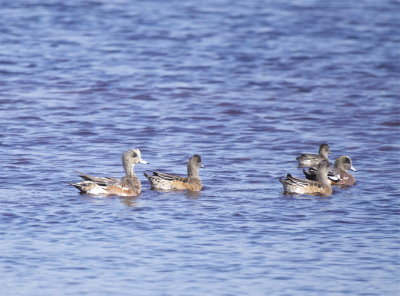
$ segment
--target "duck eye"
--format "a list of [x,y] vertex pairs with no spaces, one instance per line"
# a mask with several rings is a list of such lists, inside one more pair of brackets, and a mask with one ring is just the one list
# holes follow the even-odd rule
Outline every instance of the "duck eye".
[[132,155],[132,157],[137,157],[137,153],[135,152],[133,152]]

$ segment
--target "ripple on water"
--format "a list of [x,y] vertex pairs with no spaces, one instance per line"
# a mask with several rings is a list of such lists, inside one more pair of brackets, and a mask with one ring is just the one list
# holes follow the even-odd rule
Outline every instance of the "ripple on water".
[[[398,243],[399,239],[398,144],[399,132],[396,50],[397,17],[394,2],[369,5],[339,1],[322,6],[314,3],[277,3],[268,6],[253,0],[241,2],[207,0],[200,2],[128,2],[108,1],[65,3],[32,1],[28,4],[11,1],[3,2],[0,26],[0,48],[7,48],[0,59],[2,79],[0,86],[0,135],[2,179],[0,205],[0,271],[6,284],[2,292],[11,295],[26,295],[40,291],[40,295],[55,295],[62,290],[65,295],[149,295],[238,295],[395,295],[398,290]],[[294,158],[301,152],[317,152],[319,143],[328,142],[332,149],[331,161],[340,155],[350,155],[356,167],[357,185],[350,188],[336,188],[332,197],[283,196],[278,177],[290,173],[303,176]],[[74,170],[107,176],[122,176],[121,152],[139,146],[149,166],[135,165],[135,172],[143,183],[143,192],[138,198],[96,197],[81,195],[67,183],[78,180]],[[194,153],[200,154],[207,167],[199,172],[205,185],[198,193],[153,191],[142,174],[146,168],[185,175],[187,158]]]

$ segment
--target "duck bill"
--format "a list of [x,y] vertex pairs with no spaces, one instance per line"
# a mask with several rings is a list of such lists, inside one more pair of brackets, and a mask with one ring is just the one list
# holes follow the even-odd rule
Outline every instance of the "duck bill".
[[148,164],[150,163],[144,160],[142,158],[139,162],[139,163],[144,164]]
[[357,171],[352,165],[350,169],[350,170],[355,171]]
[[205,166],[201,164],[200,167],[201,168],[205,168]]

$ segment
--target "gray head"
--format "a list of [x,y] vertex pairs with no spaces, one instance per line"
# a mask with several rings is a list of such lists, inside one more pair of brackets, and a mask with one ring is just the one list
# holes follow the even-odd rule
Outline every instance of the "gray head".
[[133,171],[134,166],[139,163],[146,164],[148,164],[148,162],[143,160],[141,157],[141,153],[139,149],[132,149],[130,150],[125,152],[122,156],[122,161],[125,171],[127,175],[131,175],[134,174]]
[[188,176],[191,177],[199,177],[199,172],[198,174],[199,169],[204,167],[202,164],[201,158],[200,155],[196,154],[189,158],[187,166]]
[[340,169],[346,170],[350,170],[355,171],[357,170],[352,166],[352,161],[350,157],[348,156],[341,156],[336,159],[334,166]]
[[327,158],[330,153],[330,149],[328,144],[321,144],[319,150],[319,155],[323,156]]

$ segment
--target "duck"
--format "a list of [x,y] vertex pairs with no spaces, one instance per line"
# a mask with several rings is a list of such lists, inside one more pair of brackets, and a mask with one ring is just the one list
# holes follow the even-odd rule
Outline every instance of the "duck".
[[[340,156],[335,160],[334,167],[330,169],[328,173],[328,177],[331,181],[332,185],[343,187],[350,186],[354,185],[356,182],[356,178],[351,174],[347,170],[357,171],[352,164],[352,159],[348,156]],[[307,179],[312,180],[316,180],[316,171],[310,167],[308,170],[303,170],[304,173]],[[334,177],[332,181],[331,176],[339,176],[339,179],[337,181]]]
[[321,144],[319,150],[319,154],[302,154],[296,158],[298,162],[298,167],[311,167],[316,168],[320,161],[325,160],[329,162],[328,156],[330,153],[330,149],[328,144]]
[[199,175],[199,168],[205,168],[202,164],[201,155],[195,154],[189,158],[187,165],[187,170],[188,176],[186,177],[163,173],[157,171],[153,171],[147,170],[144,174],[149,181],[152,189],[163,190],[180,190],[199,191],[202,189],[203,185]]
[[317,170],[316,181],[315,181],[293,177],[290,173],[286,175],[288,176],[279,178],[279,180],[282,184],[286,194],[302,194],[313,195],[330,196],[332,193],[332,189],[331,182],[328,180],[329,162],[323,159],[317,166]]
[[78,189],[81,193],[93,195],[99,195],[138,196],[141,192],[141,183],[134,172],[134,166],[137,164],[146,164],[150,163],[142,159],[140,149],[132,149],[123,153],[122,158],[122,162],[125,173],[125,176],[121,178],[105,177],[100,177],[79,173],[79,175],[84,181],[76,183],[68,183]]

